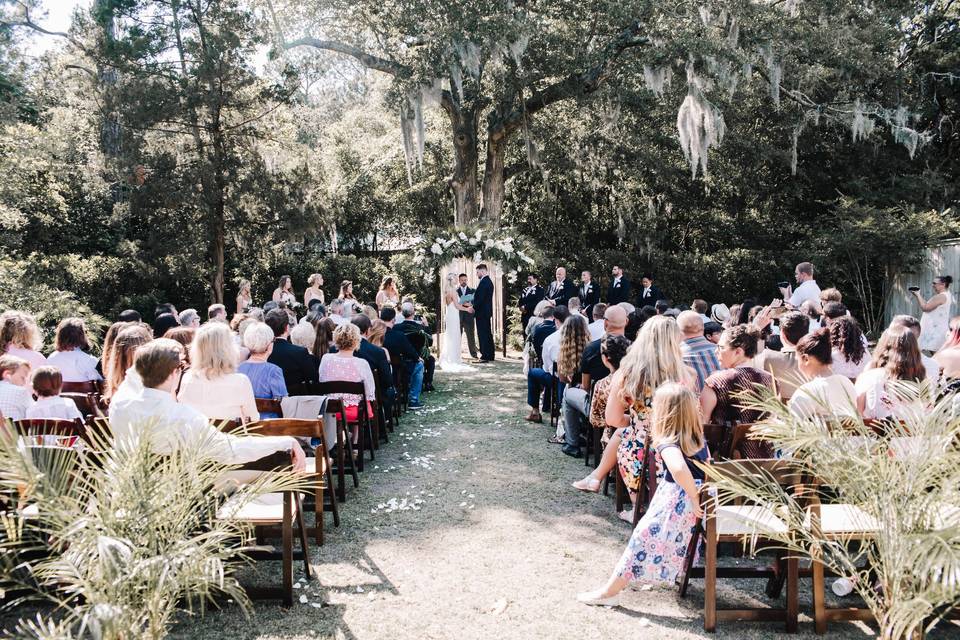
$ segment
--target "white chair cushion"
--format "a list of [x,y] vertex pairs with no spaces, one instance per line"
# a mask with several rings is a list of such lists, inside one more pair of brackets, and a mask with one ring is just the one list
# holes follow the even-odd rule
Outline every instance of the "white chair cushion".
[[[880,524],[876,519],[858,507],[847,504],[822,504],[820,508],[821,530],[824,535],[859,534],[871,534],[880,530]],[[808,510],[804,524],[805,528],[810,528],[811,522],[810,510]]]
[[37,504],[33,503],[23,508],[20,512],[21,517],[25,519],[34,519],[39,517],[39,508]]
[[306,457],[305,468],[304,474],[317,474],[318,461],[319,463],[320,473],[326,473],[325,464],[322,458],[312,457]]
[[739,535],[743,536],[758,535],[783,534],[787,532],[787,525],[770,509],[755,505],[729,505],[718,507],[716,511],[717,529],[718,535]]
[[[257,524],[266,524],[279,523],[283,521],[283,493],[278,493],[263,494],[252,501],[248,498],[231,497],[217,510],[217,519],[249,522]],[[296,515],[296,502],[291,502],[292,514]]]

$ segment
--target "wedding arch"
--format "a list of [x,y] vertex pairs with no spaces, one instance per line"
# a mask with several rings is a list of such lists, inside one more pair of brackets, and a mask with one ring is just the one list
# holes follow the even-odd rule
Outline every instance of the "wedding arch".
[[[539,253],[528,239],[517,234],[508,228],[488,228],[475,226],[434,229],[425,234],[415,249],[414,262],[422,269],[425,283],[437,282],[442,293],[447,274],[467,273],[469,287],[477,288],[476,266],[482,263],[488,266],[490,276],[495,285],[492,325],[495,343],[500,343],[502,354],[506,355],[507,339],[507,306],[509,298],[507,287],[515,285],[523,272],[528,271],[537,263]],[[444,323],[443,302],[441,294],[437,316],[437,336],[445,330]],[[438,349],[442,347],[442,341],[437,339]]]

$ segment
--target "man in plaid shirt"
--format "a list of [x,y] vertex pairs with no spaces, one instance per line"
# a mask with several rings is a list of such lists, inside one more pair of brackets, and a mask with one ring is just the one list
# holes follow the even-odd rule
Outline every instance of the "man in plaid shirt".
[[681,344],[681,350],[683,354],[684,363],[694,368],[697,378],[697,386],[698,392],[702,390],[706,379],[714,372],[720,369],[716,345],[704,337],[704,323],[699,314],[694,311],[683,311],[677,318],[678,325],[683,335],[684,340]]

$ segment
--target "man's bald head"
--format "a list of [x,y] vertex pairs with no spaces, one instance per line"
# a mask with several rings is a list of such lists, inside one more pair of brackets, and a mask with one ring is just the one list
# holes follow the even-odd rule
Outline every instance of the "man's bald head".
[[678,327],[686,339],[694,337],[702,337],[704,330],[704,324],[702,319],[698,313],[694,311],[682,311],[677,318]]
[[625,310],[616,304],[607,308],[604,314],[604,329],[607,334],[618,335],[623,334],[628,321],[628,316]]

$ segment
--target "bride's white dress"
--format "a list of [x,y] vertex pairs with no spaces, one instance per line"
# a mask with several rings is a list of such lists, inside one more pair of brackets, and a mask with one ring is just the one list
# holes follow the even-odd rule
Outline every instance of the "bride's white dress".
[[459,310],[452,302],[448,302],[445,308],[445,330],[439,365],[444,372],[462,372],[475,371],[474,367],[465,364],[462,359],[461,352],[461,338]]

